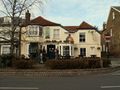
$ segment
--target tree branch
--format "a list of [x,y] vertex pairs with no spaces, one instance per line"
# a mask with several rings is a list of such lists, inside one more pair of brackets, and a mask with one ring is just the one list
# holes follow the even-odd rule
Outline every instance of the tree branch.
[[6,41],[10,41],[11,40],[4,37],[1,37],[0,35],[0,38],[6,40]]
[[11,18],[11,14],[10,13],[4,0],[2,0],[2,2],[6,10],[6,11]]

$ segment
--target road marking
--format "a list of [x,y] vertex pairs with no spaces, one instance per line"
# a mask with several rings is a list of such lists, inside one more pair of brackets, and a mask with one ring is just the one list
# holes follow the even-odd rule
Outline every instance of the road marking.
[[101,86],[101,88],[105,89],[106,87],[106,89],[109,88],[120,88],[120,86]]
[[13,90],[38,90],[40,88],[32,87],[0,87],[0,90],[6,90],[4,89]]
[[120,72],[116,72],[111,74],[111,75],[115,76],[119,76],[120,74]]

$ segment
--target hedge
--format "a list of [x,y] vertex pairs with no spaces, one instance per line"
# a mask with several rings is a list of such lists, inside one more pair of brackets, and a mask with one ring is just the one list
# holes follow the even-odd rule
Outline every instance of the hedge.
[[34,61],[30,59],[24,58],[26,57],[22,55],[21,58],[15,57],[14,55],[12,56],[9,54],[5,55],[0,55],[0,68],[11,67],[17,68],[20,69],[26,69],[33,68]]
[[9,54],[5,55],[0,55],[0,66],[1,68],[8,67],[12,65],[12,60],[14,57]]
[[25,56],[23,54],[20,59],[16,59],[12,61],[12,66],[18,69],[28,69],[35,68],[33,67],[35,63],[33,60],[32,60],[28,58],[25,58]]
[[33,60],[29,60],[21,59],[19,60],[14,60],[13,63],[13,67],[17,68],[18,69],[29,69],[33,68],[34,63]]
[[[81,58],[83,59],[79,59],[67,60],[47,60],[45,64],[46,66],[52,69],[81,69],[96,68],[100,68],[101,66],[100,62],[101,64],[100,60],[102,59],[98,58],[93,58],[95,59],[91,58]],[[103,65],[104,67],[108,67],[110,64],[109,60],[103,60]]]

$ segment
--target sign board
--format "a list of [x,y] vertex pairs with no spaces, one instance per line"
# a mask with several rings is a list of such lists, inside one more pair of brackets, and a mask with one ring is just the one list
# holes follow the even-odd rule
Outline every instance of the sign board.
[[105,42],[110,42],[111,38],[111,36],[109,35],[105,35]]

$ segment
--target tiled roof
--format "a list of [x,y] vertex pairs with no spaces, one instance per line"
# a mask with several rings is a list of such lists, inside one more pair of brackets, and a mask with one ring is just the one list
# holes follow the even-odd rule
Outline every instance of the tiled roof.
[[95,29],[95,27],[93,27],[93,26],[89,24],[84,21],[80,24],[79,29]]
[[45,19],[42,17],[40,16],[30,21],[29,25],[35,25],[48,26],[60,26],[60,24],[55,23]]
[[79,26],[64,26],[65,29],[70,32],[73,33],[77,31],[78,31]]
[[89,24],[84,21],[79,25],[81,26],[64,26],[65,29],[70,32],[73,33],[79,30],[80,29],[96,29],[96,28]]

